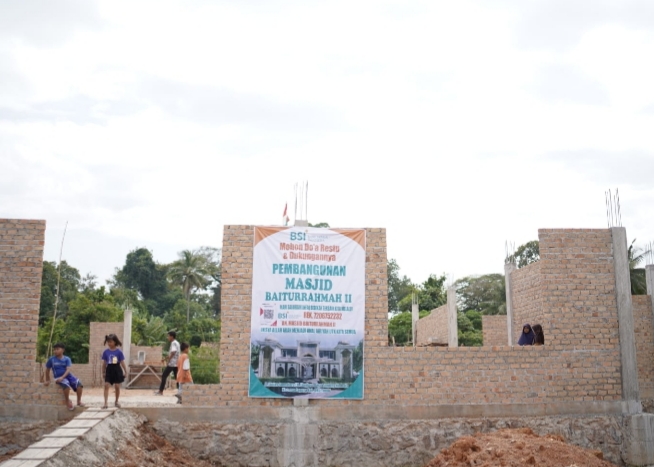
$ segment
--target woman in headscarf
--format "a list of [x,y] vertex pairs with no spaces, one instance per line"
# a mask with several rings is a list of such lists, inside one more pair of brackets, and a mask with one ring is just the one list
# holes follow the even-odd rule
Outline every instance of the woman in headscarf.
[[533,345],[544,345],[544,335],[542,326],[539,324],[535,324],[532,329],[533,329],[534,335],[534,341]]
[[533,345],[534,341],[534,333],[530,325],[528,323],[523,326],[523,331],[520,336],[518,343],[518,345],[522,346],[529,345]]

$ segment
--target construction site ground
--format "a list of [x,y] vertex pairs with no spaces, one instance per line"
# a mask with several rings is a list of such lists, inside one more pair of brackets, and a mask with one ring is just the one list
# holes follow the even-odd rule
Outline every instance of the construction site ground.
[[[147,465],[172,466],[200,466],[223,465],[220,459],[201,459],[193,455],[183,446],[176,446],[154,432],[143,416],[137,415],[127,410],[119,410],[79,440],[64,449],[56,456],[43,463],[43,467],[102,465],[109,463],[118,467],[133,467]],[[504,429],[489,433],[478,433],[472,436],[463,436],[435,456],[425,467],[517,467],[532,466],[547,467],[615,467],[615,465],[603,459],[601,451],[594,451],[567,444],[560,435],[537,436],[530,428]],[[9,459],[65,422],[16,422],[3,423],[0,430],[1,444],[5,449],[0,452],[0,462]],[[146,394],[135,395],[149,400],[153,398]],[[162,396],[155,396],[155,404]]]

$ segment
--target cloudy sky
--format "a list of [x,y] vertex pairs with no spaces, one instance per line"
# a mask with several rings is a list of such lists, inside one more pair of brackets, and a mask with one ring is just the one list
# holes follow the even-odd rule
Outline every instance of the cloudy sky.
[[519,244],[536,238],[538,227],[606,227],[605,190],[620,188],[623,223],[629,237],[643,244],[654,239],[654,5],[651,0],[396,1],[96,1],[4,0],[0,5],[0,217],[47,219],[46,260],[57,260],[64,226],[69,222],[63,257],[82,271],[107,280],[131,249],[145,245],[161,263],[174,260],[178,251],[206,245],[221,246],[223,224],[280,224],[284,203],[293,204],[293,186],[297,181],[309,180],[308,220],[338,227],[386,227],[389,254],[414,281],[423,281],[431,273],[447,273],[452,277],[502,271],[505,240]]

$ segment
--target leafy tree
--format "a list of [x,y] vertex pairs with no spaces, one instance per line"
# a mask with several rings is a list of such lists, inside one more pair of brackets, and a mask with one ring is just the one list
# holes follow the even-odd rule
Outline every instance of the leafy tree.
[[491,315],[506,314],[506,303],[505,280],[504,275],[500,274],[489,274],[478,276],[470,276],[459,279],[454,284],[457,290],[457,305],[458,309],[464,311],[473,310],[485,315]]
[[[458,337],[458,342],[459,346],[481,346],[483,342],[483,334],[481,328],[481,315],[476,312],[472,311],[467,313],[457,313]],[[479,328],[477,329],[472,319],[476,319],[478,315],[479,319]],[[468,313],[474,313],[477,315],[471,315]]]
[[185,250],[179,253],[180,258],[169,266],[168,276],[172,283],[181,286],[187,302],[187,322],[190,322],[190,301],[191,293],[196,289],[203,289],[209,284],[211,276],[212,268],[208,262],[206,257],[198,252],[193,252],[189,250]]
[[[90,327],[90,322],[118,322],[123,320],[123,311],[116,307],[110,294],[106,293],[105,288],[101,287],[89,295],[79,294],[69,305],[69,312],[63,324],[55,323],[55,329],[62,329],[60,334],[56,337],[66,345],[66,354],[76,363],[88,363],[88,358]],[[49,338],[49,328],[44,325],[44,336],[46,349]],[[43,343],[39,343],[38,347],[43,349]],[[53,343],[56,342],[53,336]]]
[[645,269],[636,267],[641,263],[642,263],[650,252],[650,250],[644,250],[636,246],[635,245],[636,239],[634,239],[628,248],[628,256],[630,273],[631,291],[632,295],[647,295],[646,273]]
[[508,262],[509,261],[515,262],[518,268],[521,268],[540,260],[539,247],[539,240],[533,240],[521,245],[516,249],[515,253],[512,257],[508,258]]
[[163,345],[166,341],[167,330],[164,322],[161,317],[150,317],[147,321],[145,320],[141,321],[137,324],[135,320],[133,320],[133,341],[137,342],[137,345],[150,346]]
[[408,296],[410,297],[414,289],[414,287],[409,278],[405,275],[400,278],[400,267],[395,259],[390,259],[387,264],[388,296],[388,310],[391,315],[400,312],[400,302]]
[[52,331],[52,345],[58,342],[64,342],[65,331],[64,326],[65,322],[61,319],[57,319],[53,329],[52,322],[54,317],[50,317],[38,328],[37,335],[37,361],[42,362],[49,358],[48,351],[48,345],[50,342],[50,334]]
[[[401,312],[392,317],[389,321],[388,326],[389,337],[395,342],[395,345],[405,345],[411,342],[412,336],[412,312]],[[420,311],[419,318],[422,318],[429,315],[430,311]]]
[[[39,324],[43,325],[48,318],[53,316],[54,312],[58,278],[57,267],[57,262],[43,262],[41,293],[39,316]],[[68,312],[68,305],[77,295],[80,288],[81,280],[78,269],[70,266],[65,260],[61,262],[61,273],[59,289],[59,299],[57,307],[58,318],[65,318]]]
[[209,275],[211,276],[211,281],[209,286],[209,290],[211,295],[209,305],[213,312],[213,316],[217,318],[220,317],[221,309],[221,297],[222,275],[221,263],[222,255],[222,250],[217,248],[209,247],[204,246],[199,249],[199,254],[204,256],[208,266]]
[[468,318],[472,325],[475,330],[482,330],[482,315],[480,312],[473,310],[469,310],[465,312],[465,316]]
[[[446,275],[437,276],[432,274],[427,280],[418,286],[413,286],[413,290],[418,296],[419,310],[430,311],[443,305],[447,302],[447,292],[445,287]],[[399,309],[403,312],[412,310],[412,295],[406,295],[399,303]]]
[[160,302],[161,298],[167,294],[168,286],[166,279],[167,267],[156,264],[150,251],[145,248],[139,248],[128,253],[125,264],[121,269],[116,272],[112,285],[113,286],[136,290],[144,301],[152,314],[162,316],[165,310]]

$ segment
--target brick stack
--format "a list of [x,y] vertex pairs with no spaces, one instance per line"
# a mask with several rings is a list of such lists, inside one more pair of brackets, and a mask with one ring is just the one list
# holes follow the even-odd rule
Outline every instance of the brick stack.
[[416,345],[420,346],[429,345],[430,343],[437,342],[447,345],[448,341],[448,309],[447,305],[444,305],[431,311],[430,315],[427,316],[418,320],[417,327],[417,334]]

